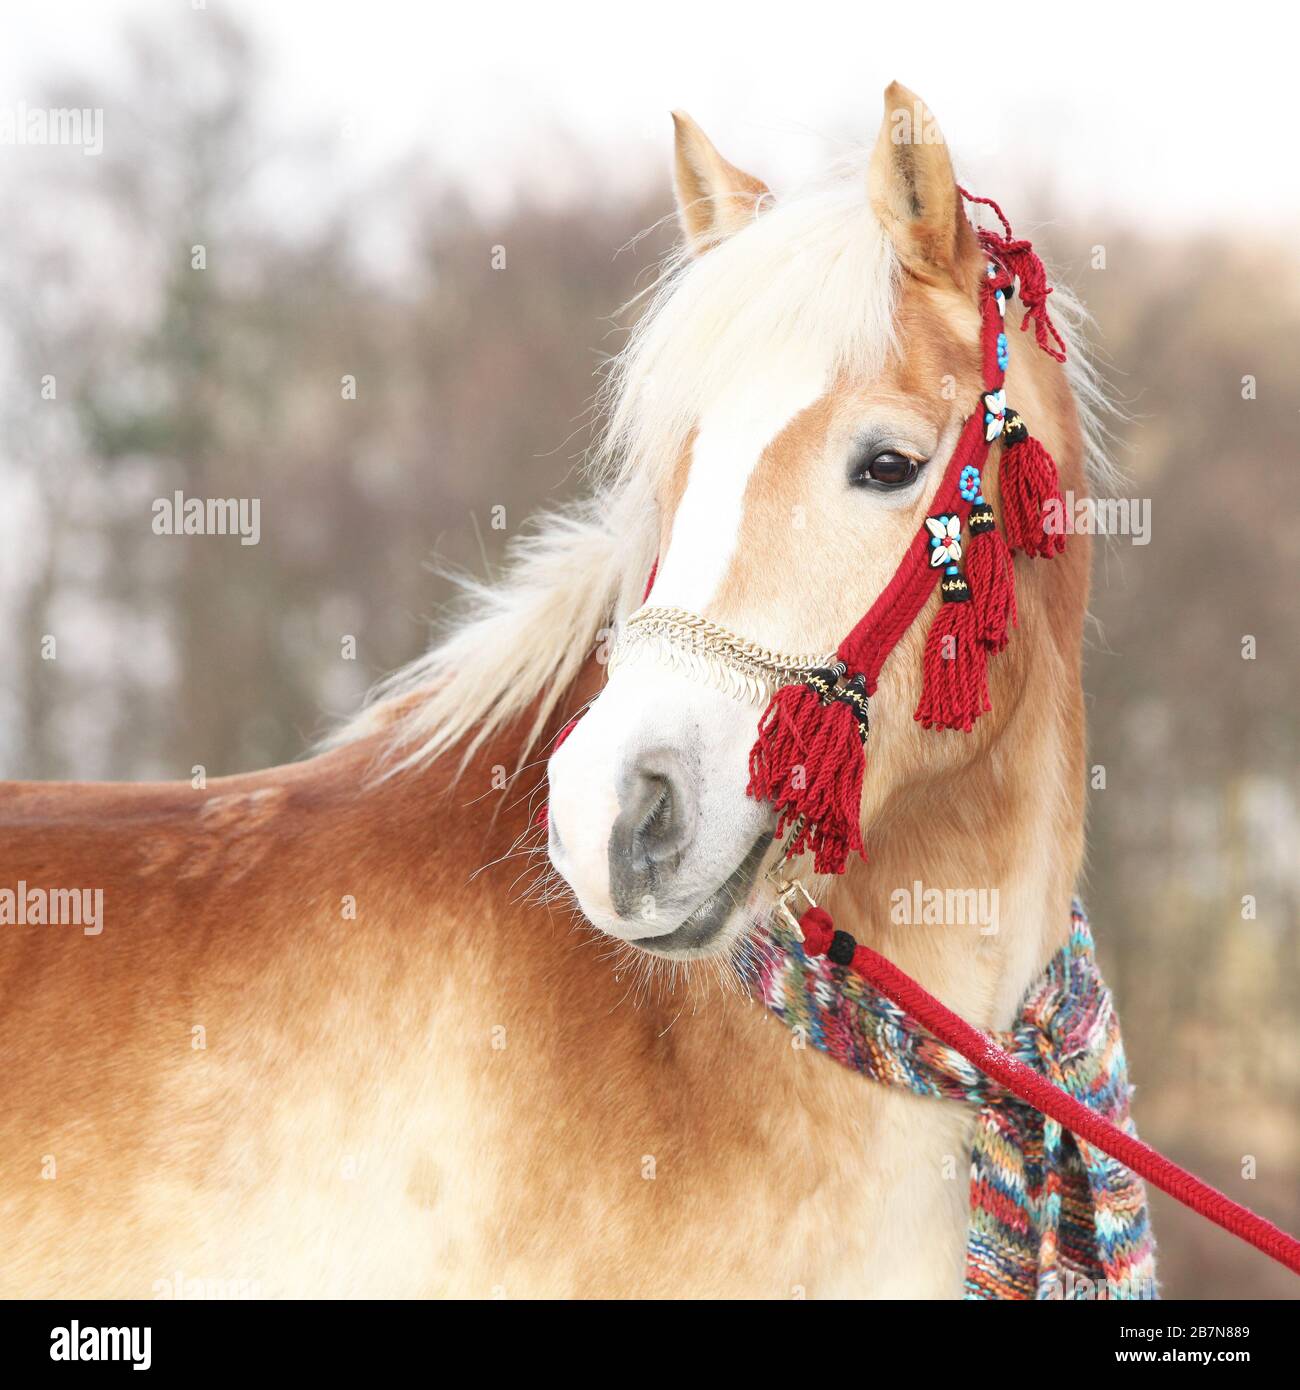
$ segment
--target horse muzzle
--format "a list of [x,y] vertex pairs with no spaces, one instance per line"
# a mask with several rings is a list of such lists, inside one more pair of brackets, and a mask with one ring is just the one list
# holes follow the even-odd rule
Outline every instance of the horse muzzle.
[[771,809],[746,795],[747,763],[757,712],[756,703],[692,679],[687,673],[639,661],[615,669],[605,689],[550,759],[549,852],[553,866],[569,885],[592,924],[613,936],[659,954],[709,954],[731,941],[749,905],[774,826]]

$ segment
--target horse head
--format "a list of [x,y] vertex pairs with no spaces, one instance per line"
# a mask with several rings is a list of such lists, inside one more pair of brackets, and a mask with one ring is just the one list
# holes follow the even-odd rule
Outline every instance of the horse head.
[[[676,115],[676,194],[685,252],[636,328],[618,369],[611,428],[623,451],[622,468],[641,472],[656,520],[658,560],[643,608],[621,636],[605,687],[550,759],[550,858],[590,920],[605,932],[660,956],[688,957],[729,952],[773,899],[763,871],[776,860],[773,806],[751,794],[750,752],[762,703],[779,686],[830,655],[891,582],[923,527],[985,381],[981,326],[991,260],[963,205],[946,144],[925,104],[895,83],[885,93],[885,115],[866,169],[785,201],[724,159],[690,118]],[[990,712],[970,731],[933,733],[911,717],[921,695],[922,652],[931,606],[901,634],[872,694],[870,763],[857,811],[867,835],[881,821],[901,826],[900,807],[934,814],[930,837],[972,814],[963,792],[990,817],[990,836],[1013,834],[988,805],[987,765],[1013,720],[1067,716],[1079,724],[1078,641],[1086,590],[1086,554],[1055,565],[1018,559],[1020,636],[989,667]],[[1017,329],[1034,304],[1012,299],[997,352],[1008,394],[1057,458],[1062,485],[1082,492],[1085,444],[1068,376]],[[1031,728],[1024,754],[1043,755]],[[995,440],[989,470],[1006,446]]]

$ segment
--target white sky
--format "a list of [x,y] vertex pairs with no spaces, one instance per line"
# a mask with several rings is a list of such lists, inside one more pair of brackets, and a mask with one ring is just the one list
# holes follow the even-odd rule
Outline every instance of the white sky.
[[[894,76],[926,97],[957,152],[961,168],[994,195],[1020,175],[999,179],[999,166],[1011,161],[1028,176],[1049,179],[1066,206],[1154,225],[1300,227],[1294,27],[1281,4],[1164,4],[1079,0],[1053,5],[801,0],[783,3],[582,2],[441,4],[433,0],[208,0],[207,11],[229,8],[261,38],[271,58],[274,121],[285,132],[340,128],[351,117],[359,133],[339,166],[345,181],[412,152],[467,184],[488,206],[510,197],[521,181],[563,197],[580,191],[587,178],[570,152],[587,148],[611,191],[622,191],[668,171],[669,108],[682,105],[702,123],[728,157],[782,188],[815,171],[845,140],[870,140],[879,121],[881,89]],[[106,72],[118,62],[120,20],[131,15],[174,26],[178,43],[202,43],[207,15],[185,0],[8,0],[0,62],[0,105],[36,100],[40,76],[54,68]]]

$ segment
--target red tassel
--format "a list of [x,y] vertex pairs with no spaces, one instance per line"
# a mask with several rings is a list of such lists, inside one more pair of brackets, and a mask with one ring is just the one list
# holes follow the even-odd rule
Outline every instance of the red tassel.
[[941,583],[962,586],[954,591],[965,594],[964,599],[944,601],[930,628],[923,658],[923,687],[915,718],[927,728],[970,730],[978,717],[990,709],[986,675],[987,659],[986,649],[977,638],[974,604],[969,599],[970,590],[959,575]]
[[[787,792],[795,767],[807,764],[801,755],[814,736],[824,703],[821,695],[806,683],[786,685],[775,693],[759,722],[757,739],[751,750],[749,760],[750,778],[746,793],[757,800],[769,800],[777,805]],[[826,672],[828,689],[833,683],[833,673]]]
[[861,832],[861,794],[865,768],[864,746],[852,712],[844,702],[837,699],[827,706],[814,744],[809,750],[802,791],[792,789],[785,801],[777,804],[781,812],[776,834],[780,836],[789,825],[797,829],[789,848],[791,854],[813,853],[815,873],[842,874],[851,852],[866,858]]
[[1007,644],[1010,628],[1017,625],[1017,609],[1012,555],[994,523],[988,529],[975,532],[965,555],[966,576],[970,586],[974,611],[976,637],[992,652],[1001,652]]
[[1063,529],[1048,530],[1046,512],[1052,505],[1063,522],[1064,510],[1056,465],[1047,450],[1027,432],[1017,416],[1008,411],[1007,437],[1015,442],[1004,443],[999,468],[999,485],[1008,544],[1012,550],[1022,550],[1029,555],[1048,558],[1064,549]]
[[750,755],[749,796],[771,802],[778,812],[777,837],[793,826],[797,830],[788,852],[793,855],[812,851],[816,873],[841,873],[851,852],[865,856],[861,835],[860,802],[865,765],[864,746],[866,719],[865,681],[859,675],[841,692],[834,691],[835,672],[818,671],[807,682],[781,688],[772,699],[759,725],[759,735]]

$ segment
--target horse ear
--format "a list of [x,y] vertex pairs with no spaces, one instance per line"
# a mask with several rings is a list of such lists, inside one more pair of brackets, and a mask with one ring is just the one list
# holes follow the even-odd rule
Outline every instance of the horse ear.
[[925,102],[895,81],[884,92],[884,115],[868,171],[868,194],[873,208],[890,237],[905,267],[919,278],[931,283],[949,279],[967,286],[972,269],[977,276],[980,262],[978,242],[964,211],[945,140]]
[[735,167],[723,158],[697,124],[685,112],[675,111],[672,115],[675,127],[675,190],[680,226],[694,254],[699,255],[751,222],[758,214],[762,200],[770,197],[770,191],[763,182]]

